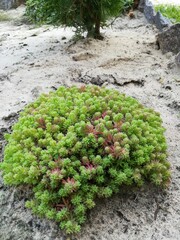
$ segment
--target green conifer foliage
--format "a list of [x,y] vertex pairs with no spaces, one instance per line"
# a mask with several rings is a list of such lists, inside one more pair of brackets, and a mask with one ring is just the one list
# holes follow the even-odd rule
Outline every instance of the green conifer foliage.
[[61,24],[65,26],[71,27],[75,27],[77,33],[81,33],[86,31],[88,32],[87,36],[96,38],[101,39],[100,31],[100,27],[103,26],[108,18],[117,16],[131,5],[133,1],[131,0],[27,0],[27,14],[31,20],[37,23],[51,23],[57,25]]
[[166,187],[170,180],[170,165],[167,159],[167,147],[164,135],[165,129],[161,126],[162,121],[158,113],[148,108],[143,107],[137,100],[126,96],[116,91],[94,86],[84,86],[80,88],[74,87],[69,88],[61,87],[55,92],[41,95],[35,102],[27,106],[14,126],[11,134],[6,135],[7,143],[4,154],[4,161],[0,164],[5,184],[12,185],[28,185],[32,187],[35,196],[26,203],[26,207],[31,208],[34,214],[57,221],[62,229],[69,233],[79,232],[81,225],[85,222],[87,210],[94,207],[97,198],[108,198],[120,191],[122,186],[136,185],[141,187],[145,182],[150,182],[158,186]]

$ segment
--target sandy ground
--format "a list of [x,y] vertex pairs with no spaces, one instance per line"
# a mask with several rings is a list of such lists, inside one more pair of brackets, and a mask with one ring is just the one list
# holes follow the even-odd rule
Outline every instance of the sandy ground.
[[[170,53],[163,55],[156,45],[156,38],[157,30],[152,26],[148,24],[141,13],[136,12],[136,19],[129,20],[127,16],[116,20],[112,27],[102,30],[105,37],[105,41],[91,40],[82,40],[75,43],[71,40],[74,32],[70,29],[55,28],[47,26],[38,28],[23,24],[17,19],[11,22],[0,23],[0,113],[1,143],[2,141],[2,132],[8,129],[16,115],[26,104],[36,99],[41,92],[53,91],[61,85],[69,86],[93,83],[116,89],[136,98],[145,105],[152,108],[161,113],[163,124],[167,129],[166,134],[169,147],[169,160],[172,166],[172,180],[169,188],[165,193],[149,188],[138,190],[124,190],[112,199],[99,202],[97,206],[89,215],[89,220],[82,229],[82,233],[72,239],[91,240],[161,240],[180,240],[180,132],[180,70],[174,63],[174,56]],[[65,239],[57,228],[56,224],[34,218],[29,211],[24,208],[24,195],[19,194],[14,188],[6,188],[0,179],[0,240],[20,240],[31,239],[36,240]],[[9,12],[9,14],[22,13],[22,8]]]

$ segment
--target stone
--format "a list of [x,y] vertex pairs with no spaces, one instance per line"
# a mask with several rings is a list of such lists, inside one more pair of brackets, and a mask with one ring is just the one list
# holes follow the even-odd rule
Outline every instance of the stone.
[[144,12],[144,8],[146,0],[140,0],[138,7],[138,10],[142,12]]
[[0,0],[0,9],[7,10],[8,10],[12,8],[18,7],[19,6],[22,4],[24,4],[25,0]]
[[180,51],[175,57],[175,62],[178,67],[180,67]]
[[166,30],[162,32],[157,35],[157,41],[163,53],[172,52],[175,54],[178,54],[180,51],[180,23],[178,23],[176,24],[171,26]]
[[159,12],[156,13],[156,12],[153,5],[151,1],[147,0],[140,0],[138,8],[139,11],[144,12],[144,14],[148,22],[155,25],[161,32],[163,29],[172,25],[171,21],[167,18],[165,17]]
[[14,0],[0,0],[0,9],[7,10],[11,8],[14,4]]
[[156,13],[152,3],[148,0],[145,0],[144,10],[144,14],[146,18],[149,23],[154,24],[155,22],[155,17]]
[[165,17],[158,11],[154,18],[154,22],[157,28],[158,29],[162,31],[163,29],[172,25],[171,21],[167,18]]

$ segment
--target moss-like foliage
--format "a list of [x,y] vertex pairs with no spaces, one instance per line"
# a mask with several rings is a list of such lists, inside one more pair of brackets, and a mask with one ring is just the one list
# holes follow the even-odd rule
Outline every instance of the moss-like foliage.
[[12,185],[26,184],[32,186],[34,194],[34,198],[26,203],[27,207],[32,209],[33,213],[55,220],[60,223],[60,227],[68,233],[78,232],[81,225],[85,222],[87,210],[95,207],[95,199],[100,198],[109,197],[121,190],[122,185],[133,185],[141,186],[147,181],[157,185],[166,186],[170,178],[169,164],[166,159],[167,157],[166,151],[167,147],[164,135],[164,129],[161,125],[162,121],[159,114],[150,109],[144,107],[134,99],[121,94],[114,90],[109,90],[93,86],[84,87],[78,88],[74,87],[70,88],[61,87],[55,92],[41,95],[35,102],[27,106],[21,114],[18,123],[14,124],[12,134],[6,136],[8,143],[5,149],[4,156],[4,162],[1,163],[0,167],[3,171],[4,183]]

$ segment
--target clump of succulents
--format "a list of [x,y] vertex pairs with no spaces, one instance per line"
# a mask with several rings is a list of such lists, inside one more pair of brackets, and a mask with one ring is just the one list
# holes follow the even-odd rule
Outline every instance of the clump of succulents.
[[93,208],[97,198],[111,197],[115,193],[119,192],[122,185],[136,185],[141,186],[147,181],[159,186],[160,185],[164,187],[168,185],[170,178],[170,165],[167,161],[167,155],[166,151],[167,147],[164,135],[165,129],[161,126],[162,121],[158,113],[150,109],[143,107],[137,100],[126,96],[114,90],[110,90],[93,86],[84,86],[80,88],[74,87],[69,88],[61,87],[55,92],[41,95],[35,102],[27,106],[21,114],[18,122],[13,126],[13,130],[11,134],[6,136],[8,143],[5,149],[4,156],[4,160],[0,165],[0,167],[3,171],[4,183],[11,185],[15,185],[26,184],[32,187],[34,194],[34,198],[26,202],[26,207],[31,208],[34,213],[47,218],[59,222],[60,228],[69,233],[79,232],[81,225],[85,222],[87,210]]

